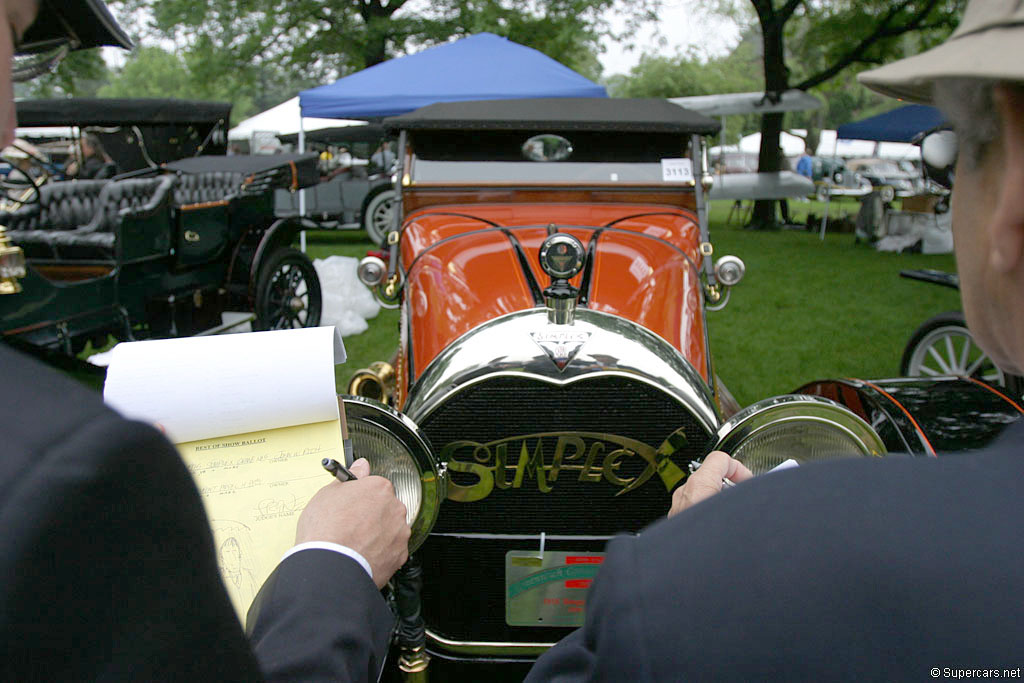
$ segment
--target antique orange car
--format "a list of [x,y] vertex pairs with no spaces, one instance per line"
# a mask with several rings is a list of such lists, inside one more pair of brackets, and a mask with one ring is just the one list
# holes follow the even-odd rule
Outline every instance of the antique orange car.
[[[370,458],[374,471],[389,476],[408,507],[413,530],[411,561],[395,576],[394,597],[399,615],[397,668],[409,676],[481,665],[525,666],[585,618],[587,588],[603,560],[603,546],[614,533],[635,533],[667,512],[672,492],[712,448],[722,447],[761,473],[792,457],[801,462],[838,456],[873,457],[892,449],[927,454],[927,415],[908,425],[898,399],[920,395],[924,383],[816,382],[800,394],[770,398],[740,410],[715,374],[705,313],[723,305],[744,271],[741,259],[714,254],[707,226],[705,136],[718,131],[718,122],[661,100],[543,99],[435,104],[384,122],[399,138],[399,207],[388,241],[389,258],[368,257],[360,265],[361,278],[387,303],[401,308],[397,355],[355,374],[346,401],[356,451]],[[966,381],[948,380],[946,395],[971,395],[986,411],[1017,416],[1014,403]]]

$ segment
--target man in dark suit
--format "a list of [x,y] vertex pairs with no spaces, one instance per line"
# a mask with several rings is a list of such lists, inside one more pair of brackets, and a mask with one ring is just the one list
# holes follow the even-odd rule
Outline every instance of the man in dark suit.
[[[739,481],[750,478],[726,453],[716,453],[674,494],[672,516],[633,537],[616,537],[589,596],[586,624],[539,659],[528,680],[927,680],[931,678],[1021,677],[1024,664],[1024,537],[1024,424],[1011,426],[994,446],[975,454],[937,458],[862,459],[815,464],[759,477],[718,494],[723,478]],[[1018,375],[1024,368],[1024,3],[1019,0],[970,0],[959,28],[943,46],[860,76],[867,86],[914,101],[937,102],[957,130],[960,140],[953,200],[953,228],[964,308],[973,335],[1002,369]],[[936,166],[955,158],[948,143],[931,161]]]
[[[0,344],[4,391],[0,393],[0,539],[0,678],[13,681],[130,680],[374,680],[380,675],[394,619],[378,590],[406,559],[409,534],[405,509],[386,479],[371,476],[365,459],[352,465],[357,481],[331,482],[315,495],[299,519],[295,546],[265,583],[249,614],[250,640],[242,631],[219,576],[211,535],[197,491],[174,447],[151,426],[125,420],[103,405],[97,394]],[[73,36],[72,47],[131,44],[99,0],[0,0],[0,148],[14,139],[11,56],[19,40],[25,50]]]

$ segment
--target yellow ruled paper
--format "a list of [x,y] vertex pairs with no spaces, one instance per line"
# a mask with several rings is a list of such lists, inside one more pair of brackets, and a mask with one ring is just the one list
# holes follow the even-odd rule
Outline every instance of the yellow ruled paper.
[[340,420],[326,421],[182,443],[176,445],[199,489],[212,530],[221,574],[242,624],[253,598],[285,552],[294,545],[296,526],[299,515],[315,492],[332,480],[322,467],[321,460],[329,457],[344,462]]

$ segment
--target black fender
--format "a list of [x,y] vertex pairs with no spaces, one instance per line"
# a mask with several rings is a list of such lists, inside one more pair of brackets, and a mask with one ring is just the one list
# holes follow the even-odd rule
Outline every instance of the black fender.
[[972,378],[952,377],[931,378],[899,378],[874,380],[846,379],[819,380],[802,386],[793,393],[817,395],[834,400],[846,406],[871,425],[882,439],[890,453],[907,453],[912,455],[931,456],[979,449],[988,445],[1008,426],[1024,416],[1024,408],[1017,394]]
[[262,233],[256,246],[251,261],[248,265],[248,291],[250,299],[254,296],[260,270],[268,258],[277,248],[290,246],[297,234],[303,230],[316,229],[316,224],[309,220],[293,216],[276,220]]

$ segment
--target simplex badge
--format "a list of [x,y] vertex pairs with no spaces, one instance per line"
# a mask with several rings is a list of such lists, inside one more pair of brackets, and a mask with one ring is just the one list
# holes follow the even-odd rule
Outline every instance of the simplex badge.
[[591,336],[590,332],[570,330],[546,330],[530,333],[531,338],[542,348],[561,372],[578,353]]

